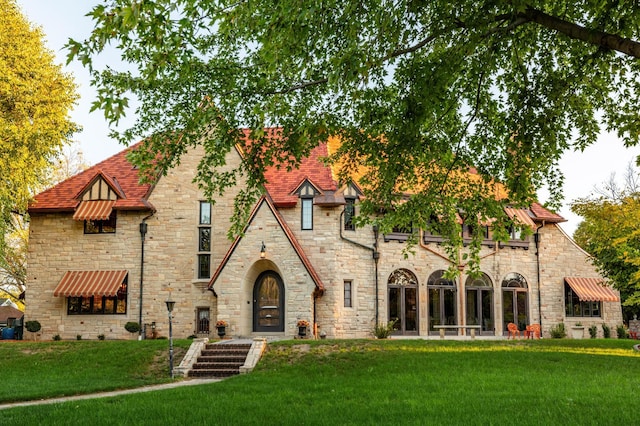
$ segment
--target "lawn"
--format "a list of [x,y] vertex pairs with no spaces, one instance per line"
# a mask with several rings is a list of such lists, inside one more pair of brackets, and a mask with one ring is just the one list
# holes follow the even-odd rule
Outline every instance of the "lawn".
[[[535,341],[466,341],[378,340],[290,342],[271,343],[267,353],[254,372],[216,383],[108,398],[1,410],[2,424],[159,424],[273,425],[428,424],[502,425],[507,424],[546,425],[605,425],[637,424],[638,414],[633,408],[640,396],[640,353],[632,350],[633,341],[607,339],[585,340],[545,340]],[[84,366],[78,361],[73,369],[81,371],[99,369],[113,374],[111,388],[130,386],[135,370],[119,371],[113,366],[115,349],[109,349],[108,359],[95,366],[96,359]],[[119,365],[137,364],[140,353],[163,348],[144,342],[92,342],[97,347],[105,343],[122,345]],[[35,375],[27,367],[18,380],[42,382],[45,389],[61,379],[66,356],[60,355],[60,367],[52,366],[50,372],[41,370]],[[94,384],[95,372],[84,383],[77,382],[78,389]],[[12,375],[3,388],[14,388],[16,376]],[[53,343],[41,343],[52,351],[57,349]],[[5,345],[0,344],[0,359],[4,359]],[[147,380],[148,375],[139,374],[137,380]]]

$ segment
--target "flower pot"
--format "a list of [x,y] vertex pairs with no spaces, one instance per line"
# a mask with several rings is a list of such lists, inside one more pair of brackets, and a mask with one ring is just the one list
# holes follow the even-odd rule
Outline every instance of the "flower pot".
[[571,335],[573,339],[582,339],[584,336],[584,326],[572,326],[571,329]]
[[223,338],[226,334],[226,326],[217,326],[217,333],[220,338]]

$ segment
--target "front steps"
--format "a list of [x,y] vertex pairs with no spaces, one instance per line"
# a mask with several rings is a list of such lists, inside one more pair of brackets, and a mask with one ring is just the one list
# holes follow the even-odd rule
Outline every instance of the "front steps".
[[251,348],[252,344],[248,343],[220,343],[218,344],[206,344],[188,372],[188,377],[195,378],[200,378],[204,377],[213,378],[222,378],[229,377],[240,374],[241,367],[245,364],[247,357]]

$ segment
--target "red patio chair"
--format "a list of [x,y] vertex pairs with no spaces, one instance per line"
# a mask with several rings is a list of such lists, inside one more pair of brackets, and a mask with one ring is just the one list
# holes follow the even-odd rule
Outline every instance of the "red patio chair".
[[513,336],[514,340],[515,339],[517,335],[519,338],[522,334],[518,327],[515,323],[509,323],[507,327],[508,329],[508,339],[509,339]]
[[534,338],[540,339],[541,332],[541,328],[539,324],[532,324],[527,326],[526,325],[525,336],[527,338],[535,339]]

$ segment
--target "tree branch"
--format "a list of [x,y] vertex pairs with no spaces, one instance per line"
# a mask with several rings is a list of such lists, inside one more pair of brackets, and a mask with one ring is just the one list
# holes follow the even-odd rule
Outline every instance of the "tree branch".
[[549,29],[555,30],[571,38],[583,41],[590,44],[607,48],[636,58],[640,58],[640,43],[636,41],[616,35],[597,30],[587,28],[577,24],[560,19],[533,8],[529,8],[519,16]]

